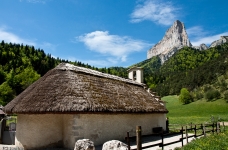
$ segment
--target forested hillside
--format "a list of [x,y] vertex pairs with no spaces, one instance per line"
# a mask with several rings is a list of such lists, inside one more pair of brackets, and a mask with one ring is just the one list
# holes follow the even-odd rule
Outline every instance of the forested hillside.
[[223,44],[225,45],[214,47],[216,48],[211,48],[207,50],[201,51],[190,48],[185,48],[180,51],[175,55],[164,65],[160,68],[161,76],[164,79],[156,86],[156,91],[160,91],[161,96],[162,95],[179,94],[181,88],[184,87],[191,91],[198,87],[202,86],[206,84],[211,84],[215,82],[220,75],[224,75],[228,69],[228,44]]
[[6,43],[3,40],[0,44],[0,105],[5,105],[17,95],[19,94],[31,84],[42,76],[48,71],[53,68],[57,65],[62,62],[66,62],[71,63],[75,65],[84,67],[89,68],[103,72],[120,76],[127,77],[126,69],[121,67],[102,68],[98,68],[78,61],[72,62],[63,59],[57,58],[53,58],[50,54],[46,54],[42,49],[36,49],[32,46],[8,43]]
[[185,47],[180,50],[161,66],[157,65],[159,62],[159,57],[154,57],[150,59],[134,65],[136,66],[143,67],[145,72],[145,81],[147,85],[162,96],[177,94],[179,94],[182,87],[184,87],[191,91],[206,84],[211,84],[217,82],[218,76],[225,75],[228,70],[228,43],[202,51],[189,47]]

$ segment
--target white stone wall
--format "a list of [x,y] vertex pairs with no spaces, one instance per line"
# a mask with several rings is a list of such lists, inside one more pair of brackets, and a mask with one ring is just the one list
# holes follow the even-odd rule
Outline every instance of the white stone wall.
[[24,147],[24,149],[29,149],[46,146],[49,145],[53,145],[58,143],[60,144],[61,143],[63,138],[62,135],[62,127],[63,129],[62,122],[62,115],[47,114],[33,115],[19,114],[17,118],[17,123],[16,134],[15,145],[17,146]]
[[65,148],[68,148],[73,150],[74,146],[75,146],[75,142],[79,139],[84,139],[83,135],[84,129],[80,114],[76,114],[72,115],[65,114],[63,118],[63,127],[64,125],[63,132],[63,143]]
[[127,131],[130,131],[130,135],[135,135],[135,129],[138,124],[142,127],[142,134],[151,134],[152,132],[152,128],[155,127],[163,127],[164,130],[166,130],[166,115],[164,114],[111,114],[107,115],[99,114],[81,114],[79,118],[75,118],[75,125],[72,125],[76,128],[72,131],[78,133],[77,136],[74,136],[75,140],[77,140],[83,138],[89,139],[93,141],[95,145],[99,145],[109,140],[124,140],[124,138],[127,134]]
[[133,80],[133,71],[130,71],[128,74],[128,78],[132,80]]
[[133,136],[135,135],[135,129],[138,124],[142,127],[142,134],[152,134],[152,127],[161,127],[166,128],[166,121],[165,123],[166,115],[164,114],[73,114],[49,114],[31,115],[19,114],[18,117],[16,139],[16,146],[24,147],[26,149],[38,148],[52,144],[57,144],[55,143],[61,142],[65,148],[69,148],[73,150],[75,142],[79,139],[89,139],[93,141],[95,145],[99,145],[104,143],[110,140],[123,140],[126,135],[127,131],[130,131],[130,135]]

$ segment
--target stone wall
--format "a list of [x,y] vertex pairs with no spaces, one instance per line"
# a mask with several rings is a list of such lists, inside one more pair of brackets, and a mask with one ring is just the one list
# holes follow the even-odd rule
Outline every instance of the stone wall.
[[130,131],[130,135],[135,135],[135,129],[137,125],[143,126],[142,127],[142,134],[151,134],[152,132],[152,128],[155,127],[164,127],[162,128],[166,130],[166,121],[165,123],[166,115],[164,114],[117,114],[119,115],[113,114],[108,114],[104,115],[100,114],[80,114],[80,115],[75,118],[74,117],[75,123],[73,126],[73,131],[72,131],[74,135],[75,141],[82,138],[89,139],[93,141],[95,145],[99,145],[104,143],[109,140],[123,140],[126,135],[127,131]]
[[22,147],[26,150],[27,149],[37,148],[49,146],[62,146],[65,148],[73,149],[76,141],[80,139],[89,139],[93,141],[95,145],[99,145],[104,143],[110,140],[123,140],[126,135],[127,131],[130,131],[130,135],[135,135],[135,129],[137,125],[142,126],[142,134],[152,134],[152,127],[161,127],[166,128],[165,124],[166,114],[143,114],[73,114],[50,114],[30,115],[22,114],[18,115],[17,131],[16,138],[16,146]]
[[61,145],[63,137],[62,136],[62,127],[63,129],[62,122],[62,117],[61,115],[47,114],[33,115],[19,114],[17,118],[17,123],[15,145],[20,147],[24,147],[24,149],[29,149],[38,148],[42,147],[47,146]]

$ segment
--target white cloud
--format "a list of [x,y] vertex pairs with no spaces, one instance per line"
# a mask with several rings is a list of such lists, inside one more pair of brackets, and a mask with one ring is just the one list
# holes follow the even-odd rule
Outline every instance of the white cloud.
[[220,39],[220,36],[228,35],[228,32],[221,33],[213,35],[209,32],[205,31],[202,26],[195,26],[193,27],[192,27],[188,29],[186,30],[188,31],[186,31],[189,37],[192,44],[192,45],[196,46],[200,46],[198,45],[205,43],[203,44],[209,45],[213,42]]
[[116,35],[110,35],[108,31],[93,31],[95,32],[88,33],[81,36],[77,37],[77,39],[85,44],[90,50],[109,56],[113,56],[118,59],[119,59],[123,62],[127,60],[127,56],[131,53],[141,51],[145,48],[151,46],[151,44],[149,44],[143,41],[139,40],[135,40],[127,36],[123,36],[123,37]]
[[222,33],[214,35],[201,37],[196,37],[198,38],[194,39],[191,41],[192,45],[197,46],[198,46],[203,43],[209,45],[214,41],[221,39],[220,38],[220,36],[227,36],[228,34],[228,32],[223,32],[225,33]]
[[36,44],[36,43],[30,40],[26,39],[24,39],[20,37],[15,34],[8,31],[3,27],[0,27],[0,40],[5,40],[3,41],[8,42],[15,43],[22,44],[22,43],[27,45],[31,45],[35,46]]
[[145,0],[142,5],[141,3],[136,6],[135,9],[131,15],[131,22],[136,23],[146,20],[152,21],[163,25],[170,25],[177,19],[178,15],[178,10],[179,8],[174,7],[172,3],[159,0]]
[[195,26],[193,27],[192,27],[186,30],[186,31],[188,35],[189,36],[193,36],[198,37],[202,36],[201,37],[206,35],[207,34],[209,33],[205,31],[204,31],[202,27],[203,26]]

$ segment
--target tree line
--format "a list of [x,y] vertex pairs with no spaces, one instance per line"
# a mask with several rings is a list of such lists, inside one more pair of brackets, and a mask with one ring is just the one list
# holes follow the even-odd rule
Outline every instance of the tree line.
[[5,105],[15,97],[19,94],[31,84],[37,80],[42,76],[48,71],[52,69],[60,63],[64,62],[74,64],[74,65],[88,68],[102,72],[111,74],[127,78],[127,71],[125,68],[121,67],[99,68],[77,61],[72,62],[67,60],[61,59],[59,57],[55,58],[50,55],[45,53],[43,49],[37,49],[33,46],[23,45],[24,44],[7,43],[1,40],[0,47],[0,105]]

